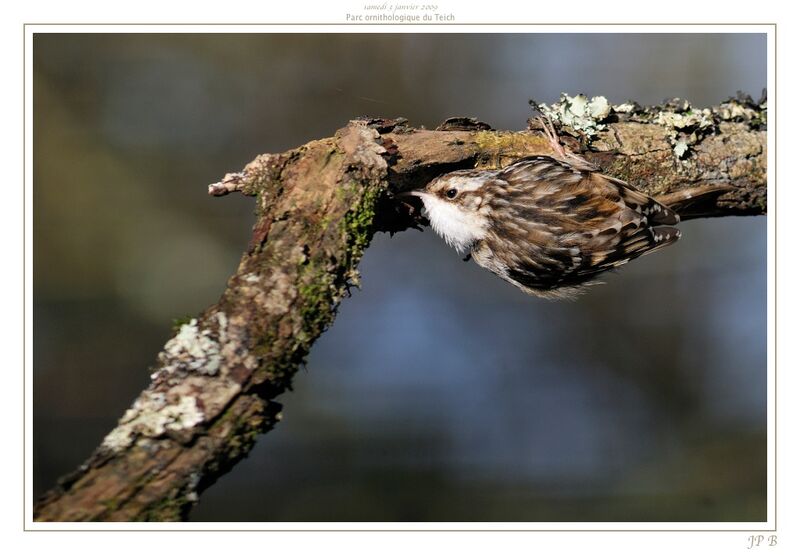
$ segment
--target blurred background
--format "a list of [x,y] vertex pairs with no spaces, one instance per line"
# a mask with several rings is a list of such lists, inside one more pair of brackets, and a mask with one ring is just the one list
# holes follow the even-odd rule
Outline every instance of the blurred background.
[[[259,440],[251,455],[204,493],[189,517],[201,521],[756,521],[766,520],[766,217],[687,221],[679,244],[628,265],[576,302],[550,302],[530,297],[457,255],[429,230],[376,236],[361,264],[363,287],[343,302],[333,327],[317,341],[291,392],[282,395],[284,422]],[[217,300],[248,242],[254,199],[241,197],[209,198],[205,186],[264,152],[279,152],[331,134],[355,116],[404,116],[414,125],[432,128],[450,116],[475,116],[499,129],[523,129],[530,114],[528,98],[554,103],[561,91],[656,103],[676,95],[704,107],[742,91],[757,97],[767,83],[766,36],[753,34],[208,34],[36,34],[34,44],[34,494],[38,496],[86,459],[148,381],[148,368],[170,333],[173,319],[197,313]]]

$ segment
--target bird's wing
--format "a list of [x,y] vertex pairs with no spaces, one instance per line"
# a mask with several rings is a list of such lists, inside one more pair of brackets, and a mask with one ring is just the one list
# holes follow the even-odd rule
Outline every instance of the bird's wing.
[[542,156],[522,159],[498,173],[498,178],[504,182],[503,193],[492,196],[494,222],[486,239],[490,247],[508,268],[508,278],[531,288],[556,288],[582,283],[601,272],[621,265],[632,259],[674,242],[680,235],[676,229],[661,226],[678,222],[678,216],[668,208],[617,179],[592,171],[582,170],[565,161]]

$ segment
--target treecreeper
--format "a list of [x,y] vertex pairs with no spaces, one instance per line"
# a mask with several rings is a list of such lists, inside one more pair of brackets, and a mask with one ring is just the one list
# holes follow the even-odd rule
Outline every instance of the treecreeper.
[[556,156],[529,156],[498,170],[459,170],[436,178],[423,189],[406,193],[421,198],[426,216],[435,232],[459,252],[467,252],[475,262],[529,294],[552,299],[571,298],[584,291],[602,273],[621,266],[636,258],[656,251],[677,241],[682,233],[672,226],[680,221],[679,215],[668,207],[620,180],[600,173],[597,167],[563,148],[550,121],[541,121]]

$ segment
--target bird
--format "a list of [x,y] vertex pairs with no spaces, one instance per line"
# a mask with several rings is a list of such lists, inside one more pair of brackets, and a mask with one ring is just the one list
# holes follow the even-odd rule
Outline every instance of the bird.
[[437,177],[423,188],[405,193],[420,198],[423,204],[423,213],[436,233],[460,253],[468,253],[466,257],[528,294],[549,299],[573,299],[597,282],[600,274],[617,268],[640,256],[655,252],[680,240],[681,233],[674,225],[680,222],[680,216],[667,206],[618,179],[601,173],[597,167],[562,147],[551,124],[543,126],[556,156],[526,156],[500,169],[488,170],[459,170]]

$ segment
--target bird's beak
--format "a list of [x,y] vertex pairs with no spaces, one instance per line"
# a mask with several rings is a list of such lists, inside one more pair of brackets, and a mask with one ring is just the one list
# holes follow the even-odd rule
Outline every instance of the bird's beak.
[[400,197],[417,196],[415,197],[423,198],[428,195],[430,194],[426,192],[421,190],[412,190],[396,194],[395,196]]

